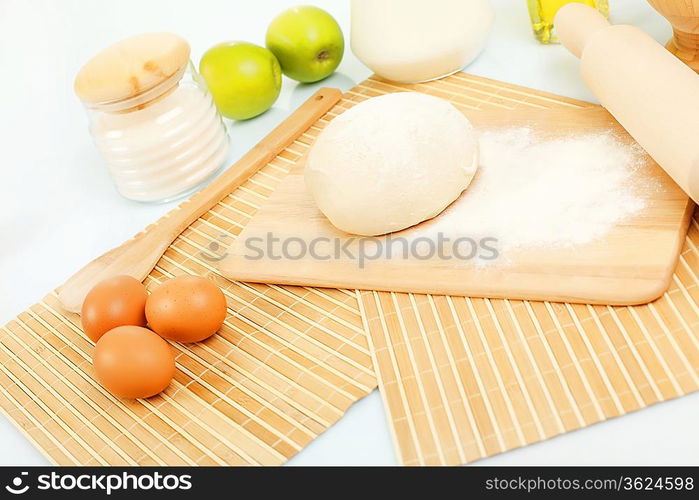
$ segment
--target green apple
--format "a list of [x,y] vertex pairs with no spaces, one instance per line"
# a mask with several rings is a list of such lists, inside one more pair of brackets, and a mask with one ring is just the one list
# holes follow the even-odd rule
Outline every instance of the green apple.
[[245,42],[224,42],[209,49],[200,60],[199,71],[204,79],[218,109],[223,116],[237,120],[245,120],[256,116],[268,110],[278,98],[281,88],[281,71],[279,63],[273,53],[263,47]]
[[333,17],[325,11],[317,7],[311,6],[299,6],[287,10],[278,15],[269,25],[266,35],[266,46],[278,59],[284,74],[291,78],[300,82],[315,82],[325,78],[334,72],[342,60],[344,49],[344,38],[340,27]]

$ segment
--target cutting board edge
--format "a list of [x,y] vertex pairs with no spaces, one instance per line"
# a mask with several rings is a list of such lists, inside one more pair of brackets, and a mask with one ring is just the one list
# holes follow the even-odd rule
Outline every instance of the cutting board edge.
[[672,277],[672,270],[668,276],[653,280],[645,279],[631,280],[627,278],[621,278],[617,280],[620,286],[631,291],[620,299],[621,294],[615,291],[608,296],[604,294],[580,296],[564,292],[556,294],[548,293],[527,293],[523,291],[510,293],[493,293],[485,291],[449,288],[397,286],[385,287],[373,283],[367,284],[359,281],[345,280],[341,286],[336,281],[317,279],[300,279],[292,277],[287,277],[276,274],[266,276],[256,272],[230,272],[220,268],[221,273],[229,280],[243,282],[309,287],[402,293],[421,294],[427,294],[435,296],[456,296],[476,298],[522,300],[541,302],[555,302],[581,304],[620,306],[644,305],[654,301],[663,295],[669,287]]

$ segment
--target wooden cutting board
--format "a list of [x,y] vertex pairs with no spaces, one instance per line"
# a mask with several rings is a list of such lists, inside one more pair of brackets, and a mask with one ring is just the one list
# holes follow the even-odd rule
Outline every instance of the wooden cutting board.
[[[505,262],[486,266],[470,261],[434,257],[430,259],[402,258],[400,248],[393,256],[359,262],[360,248],[363,244],[367,255],[375,254],[373,244],[338,230],[320,213],[305,186],[303,176],[303,161],[299,163],[228,250],[228,255],[220,264],[221,274],[235,280],[256,282],[484,297],[621,305],[647,303],[661,295],[668,287],[693,209],[693,203],[657,164],[647,157],[647,162],[638,175],[639,194],[648,200],[642,211],[614,227],[604,237],[588,243],[571,247],[539,247],[509,251]],[[634,141],[602,107],[594,106],[586,109],[503,111],[467,110],[466,114],[477,128],[530,127],[541,138],[611,131],[627,144]],[[410,241],[428,232],[439,221],[439,217],[393,235],[403,237]],[[309,251],[314,240],[317,259]],[[337,252],[338,245],[349,252]],[[380,237],[385,246],[387,237]]]

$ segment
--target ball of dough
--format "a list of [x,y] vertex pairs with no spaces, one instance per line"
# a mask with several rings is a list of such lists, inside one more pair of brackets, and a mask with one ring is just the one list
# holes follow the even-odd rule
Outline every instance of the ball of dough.
[[465,116],[445,100],[417,92],[400,92],[373,98],[358,104],[334,119],[319,136],[309,154],[305,170],[306,183],[320,210],[340,230],[361,235],[378,235],[401,230],[438,215],[467,188],[477,170],[478,156],[477,139],[471,124]]

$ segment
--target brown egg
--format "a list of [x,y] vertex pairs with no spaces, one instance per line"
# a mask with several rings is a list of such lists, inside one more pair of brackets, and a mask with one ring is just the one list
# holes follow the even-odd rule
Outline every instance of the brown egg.
[[81,312],[82,325],[85,332],[90,339],[96,342],[104,333],[118,326],[130,325],[137,326],[146,326],[145,305],[148,295],[143,284],[131,276],[119,275],[100,282],[91,289],[84,300]]
[[169,385],[175,374],[175,360],[169,344],[154,332],[145,328],[134,326],[120,326],[109,331],[100,338],[96,345],[93,356],[93,363],[99,382],[110,392],[116,396],[130,399],[150,397],[161,392]]
[[197,276],[181,276],[169,280],[161,284],[151,293],[146,303],[146,315],[149,327],[164,338],[180,342],[195,342],[203,340],[214,334],[222,325],[226,317],[226,302],[222,290],[211,281]]

